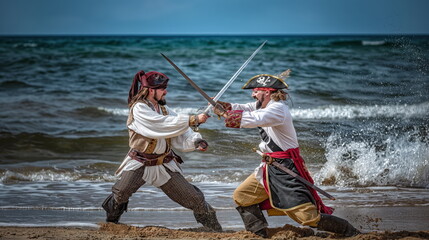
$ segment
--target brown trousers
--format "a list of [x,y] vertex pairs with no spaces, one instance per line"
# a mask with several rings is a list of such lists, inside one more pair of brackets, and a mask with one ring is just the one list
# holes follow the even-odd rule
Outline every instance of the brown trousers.
[[[171,178],[163,185],[160,188],[170,199],[184,207],[192,210],[196,213],[205,213],[208,211],[214,211],[212,207],[206,202],[203,194],[200,189],[188,182],[181,173],[173,172],[166,168],[167,172],[170,174]],[[137,191],[146,182],[142,179],[145,167],[142,167],[134,171],[124,171],[120,179],[113,185],[112,190],[115,199],[119,204],[127,202],[131,195]]]
[[[233,199],[236,204],[243,207],[249,206],[253,205],[258,204],[269,198],[269,196],[266,192],[263,185],[257,180],[254,174],[251,174],[246,180],[237,187],[233,194]],[[299,224],[314,227],[316,227],[320,219],[320,214],[317,210],[315,205],[311,203],[306,203],[286,210],[272,209],[268,210],[268,215],[286,215],[288,216]]]

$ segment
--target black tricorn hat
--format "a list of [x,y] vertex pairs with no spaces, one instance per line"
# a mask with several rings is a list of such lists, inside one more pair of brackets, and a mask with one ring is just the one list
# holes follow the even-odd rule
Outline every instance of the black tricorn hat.
[[265,74],[260,74],[253,77],[249,79],[247,83],[241,88],[243,89],[266,88],[279,89],[288,89],[288,84],[283,80],[288,77],[291,71],[289,70],[288,70],[276,76],[275,75]]

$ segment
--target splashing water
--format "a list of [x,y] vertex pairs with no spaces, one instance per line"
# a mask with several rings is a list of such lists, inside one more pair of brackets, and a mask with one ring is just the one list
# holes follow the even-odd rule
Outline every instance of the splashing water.
[[346,143],[344,138],[337,133],[331,135],[328,139],[326,145],[326,157],[327,161],[320,171],[315,177],[317,181],[324,183],[334,183],[341,186],[353,185],[364,186],[373,186],[371,185],[384,186],[391,185],[409,187],[418,187],[429,188],[429,145],[427,141],[421,141],[415,138],[418,133],[418,129],[403,134],[387,135],[382,141],[378,143],[373,142],[367,138],[356,140],[352,140]]

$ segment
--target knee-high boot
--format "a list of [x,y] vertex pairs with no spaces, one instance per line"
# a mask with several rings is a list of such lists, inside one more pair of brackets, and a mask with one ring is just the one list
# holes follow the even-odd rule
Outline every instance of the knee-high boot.
[[317,226],[319,230],[327,231],[340,234],[347,237],[354,236],[360,234],[360,231],[353,227],[347,220],[331,215],[325,214],[321,214],[321,218]]
[[217,232],[221,232],[222,230],[222,228],[219,222],[218,221],[215,210],[207,203],[205,203],[206,205],[206,211],[203,213],[198,213],[194,212],[194,216],[197,222],[201,223],[203,226],[208,228],[212,230]]
[[110,194],[104,201],[102,204],[103,209],[106,211],[106,222],[109,222],[118,223],[120,218],[124,211],[128,211],[127,210],[128,201],[119,205],[115,200],[113,194]]
[[266,230],[266,226],[267,228],[268,224],[262,211],[259,206],[260,205],[255,204],[250,206],[244,207],[240,206],[236,208],[240,215],[243,221],[246,230],[254,233],[262,237],[267,238],[268,236]]

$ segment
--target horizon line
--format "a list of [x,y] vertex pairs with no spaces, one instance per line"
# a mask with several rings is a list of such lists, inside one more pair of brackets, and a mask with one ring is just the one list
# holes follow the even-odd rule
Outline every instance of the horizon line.
[[263,36],[261,37],[292,36],[429,36],[429,33],[120,33],[122,34],[116,33],[63,33],[27,34],[1,34],[0,32],[0,37],[61,37],[86,36],[90,37],[117,36],[125,36],[148,37],[196,37],[200,36],[215,37],[242,36],[247,36],[256,37]]

